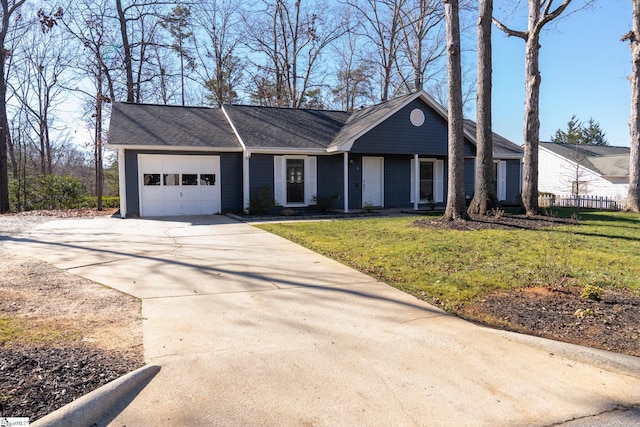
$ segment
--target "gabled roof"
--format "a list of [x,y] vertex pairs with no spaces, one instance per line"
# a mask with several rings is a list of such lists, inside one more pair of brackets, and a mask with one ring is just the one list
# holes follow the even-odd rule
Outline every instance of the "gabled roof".
[[[349,151],[356,140],[418,98],[447,121],[447,111],[424,91],[420,91],[353,112],[233,105],[226,105],[221,108],[119,103],[113,103],[109,140],[109,146],[114,147],[178,150],[196,149],[218,151],[241,151],[291,153],[332,153]],[[510,141],[494,133],[494,156],[504,158],[522,158],[522,149]],[[475,145],[475,123],[466,119],[464,126],[465,138]]]
[[[354,112],[329,147],[329,152],[344,151],[349,151],[355,141],[404,107],[416,99],[420,98],[438,114],[446,120],[448,120],[447,113],[445,109],[427,93],[422,90],[417,92],[407,95],[379,104],[361,109]],[[474,140],[465,130],[465,137]]]
[[[493,156],[496,158],[523,158],[523,151],[522,147],[494,132],[493,133]],[[464,122],[464,126],[467,131],[467,133],[473,135],[472,143],[476,144],[476,124],[473,120],[465,119]]]
[[233,105],[226,105],[222,107],[227,114],[235,130],[248,150],[268,149],[283,150],[312,150],[326,152],[327,148],[352,114],[347,112],[319,110]]
[[146,148],[155,147],[170,149],[190,147],[201,149],[209,149],[213,146],[219,150],[239,151],[243,149],[234,134],[222,111],[216,108],[188,107],[144,104],[114,103],[112,107],[110,132],[108,142],[109,146],[125,146],[129,148],[136,146],[142,146]]
[[578,163],[584,167],[593,171],[603,176],[614,177],[627,177],[629,174],[629,165],[630,147],[625,147],[566,144],[554,142],[539,142],[540,148],[545,149],[569,160]]

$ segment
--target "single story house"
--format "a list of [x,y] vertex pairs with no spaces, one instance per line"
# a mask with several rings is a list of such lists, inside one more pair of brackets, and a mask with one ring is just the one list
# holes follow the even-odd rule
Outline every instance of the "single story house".
[[539,191],[559,195],[584,195],[613,198],[621,200],[627,197],[629,180],[630,147],[567,144],[552,142],[539,142],[539,168],[538,183]]
[[[121,216],[156,216],[206,214],[246,211],[252,199],[263,191],[271,191],[278,205],[287,208],[312,208],[319,198],[334,198],[336,209],[347,211],[364,207],[404,207],[417,209],[430,201],[444,205],[447,192],[447,115],[445,109],[423,90],[387,102],[352,112],[231,105],[215,108],[115,103],[112,110],[108,146],[118,151],[121,206]],[[517,203],[521,187],[521,162],[523,155],[521,147],[495,134],[494,143],[497,194],[504,203]],[[475,177],[475,123],[465,121],[465,196],[473,197]]]

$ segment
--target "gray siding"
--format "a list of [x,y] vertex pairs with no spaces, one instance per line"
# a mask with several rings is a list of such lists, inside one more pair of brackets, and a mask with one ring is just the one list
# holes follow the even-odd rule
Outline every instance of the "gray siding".
[[464,158],[464,179],[465,197],[468,202],[472,199],[473,195],[475,192],[475,170],[474,163],[475,163],[473,158]]
[[220,153],[185,151],[173,151],[169,152],[160,150],[139,151],[141,150],[125,150],[125,167],[127,195],[126,200],[127,212],[127,216],[132,217],[140,217],[138,174],[138,154],[184,155],[213,156],[219,156],[221,165],[220,177],[221,187],[221,210],[224,212],[242,211],[242,153]]
[[125,150],[125,161],[126,193],[126,198],[127,216],[134,217],[140,217],[140,212],[139,200],[140,198],[139,187],[138,166],[137,157],[138,151]]
[[[420,99],[416,99],[354,142],[351,152],[365,154],[416,154],[442,157],[448,155],[448,129],[446,120],[428,106]],[[418,127],[412,125],[410,121],[410,113],[416,108],[421,110],[425,117],[424,123]],[[475,146],[465,139],[464,150],[464,156],[475,156]]]
[[274,190],[274,162],[273,155],[257,154],[252,154],[252,155],[249,161],[249,179],[250,193],[251,197],[257,195],[264,186],[269,186],[272,194]]
[[243,208],[243,188],[242,153],[220,153],[220,159],[221,175],[220,179],[221,185],[221,208],[222,212],[242,212]]
[[[441,116],[430,108],[421,99],[416,99],[357,140],[351,149],[351,153],[382,154],[405,154],[438,155],[442,156],[447,154],[447,123]],[[425,120],[422,126],[416,127],[410,123],[410,114],[412,110],[418,108],[425,114]]]
[[506,194],[507,200],[502,204],[514,205],[518,205],[520,202],[520,187],[521,177],[520,160],[506,160]]
[[357,209],[361,208],[362,198],[361,181],[362,183],[362,155],[350,154],[349,157],[348,183],[349,193],[349,209]]
[[403,207],[407,207],[411,205],[410,199],[411,181],[411,162],[412,156],[386,156],[384,162],[384,196],[385,207],[392,208]]
[[338,200],[334,201],[333,208],[343,208],[343,198],[342,196],[344,191],[343,186],[344,181],[343,164],[343,155],[336,155],[332,156],[317,156],[317,182],[318,198],[326,197],[339,196]]

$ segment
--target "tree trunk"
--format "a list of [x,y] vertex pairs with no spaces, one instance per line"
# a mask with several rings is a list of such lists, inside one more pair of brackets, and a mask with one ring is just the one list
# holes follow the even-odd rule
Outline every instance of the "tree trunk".
[[444,0],[447,32],[448,87],[448,185],[447,204],[443,220],[466,220],[468,217],[465,206],[464,177],[464,151],[463,116],[460,38],[459,23],[459,9],[458,0]]
[[129,43],[127,31],[127,22],[121,0],[116,0],[116,4],[121,36],[123,44],[123,53],[126,77],[127,99],[126,97],[127,102],[134,103],[134,94],[133,73],[132,62],[131,47]]
[[[5,74],[5,54],[4,49],[0,49],[0,213],[8,213],[10,208],[9,203],[8,175],[7,140],[10,138],[8,125],[6,103],[6,93],[7,89],[6,82],[4,78]],[[4,24],[8,26],[8,17]]]
[[469,214],[487,215],[494,209],[499,208],[499,202],[496,196],[496,189],[493,184],[495,181],[493,163],[492,104],[492,56],[491,33],[493,6],[493,0],[481,0],[479,6],[479,14],[477,30],[478,38],[478,71],[477,102],[476,151],[477,165],[475,189],[474,195],[468,210]]
[[632,32],[623,37],[623,41],[629,39],[632,59],[632,70],[630,78],[631,84],[631,108],[629,124],[630,128],[630,151],[629,182],[626,209],[635,212],[640,212],[640,0],[633,0],[633,15]]
[[538,214],[538,152],[540,123],[539,118],[539,95],[541,80],[539,69],[539,33],[530,33],[526,42],[525,55],[525,89],[524,140],[524,174],[522,194],[522,202],[528,216]]

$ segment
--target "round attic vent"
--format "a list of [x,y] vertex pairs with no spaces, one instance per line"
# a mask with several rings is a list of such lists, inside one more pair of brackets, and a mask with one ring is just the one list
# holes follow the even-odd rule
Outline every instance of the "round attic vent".
[[425,118],[424,114],[420,109],[416,108],[416,109],[412,110],[410,114],[410,120],[413,125],[417,127],[422,125],[424,122]]

